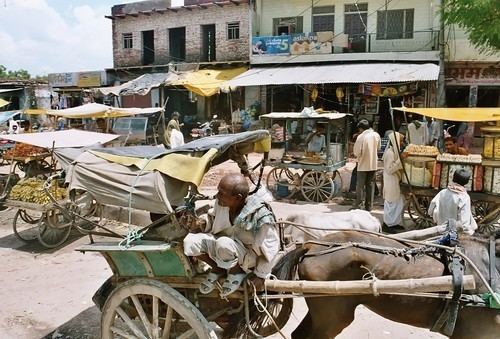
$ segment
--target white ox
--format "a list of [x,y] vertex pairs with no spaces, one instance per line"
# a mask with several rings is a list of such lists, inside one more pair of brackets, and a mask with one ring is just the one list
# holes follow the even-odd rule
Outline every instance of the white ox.
[[365,210],[356,209],[350,211],[321,213],[303,213],[290,215],[286,220],[295,223],[322,229],[322,230],[306,228],[304,232],[300,228],[293,226],[289,226],[285,228],[285,234],[290,235],[293,241],[301,243],[309,240],[321,238],[329,234],[338,229],[358,229],[376,232],[381,232],[381,225],[378,219]]

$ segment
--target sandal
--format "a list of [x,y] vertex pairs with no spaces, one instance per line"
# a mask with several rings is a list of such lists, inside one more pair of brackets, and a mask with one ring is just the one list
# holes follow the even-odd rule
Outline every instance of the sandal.
[[217,280],[225,274],[223,273],[219,273],[209,272],[204,281],[200,283],[199,290],[202,294],[208,294],[214,290],[216,286]]
[[222,286],[222,291],[220,294],[221,297],[224,298],[236,291],[240,286],[245,278],[247,274],[245,273],[241,273],[237,274],[228,274],[227,278],[224,282]]

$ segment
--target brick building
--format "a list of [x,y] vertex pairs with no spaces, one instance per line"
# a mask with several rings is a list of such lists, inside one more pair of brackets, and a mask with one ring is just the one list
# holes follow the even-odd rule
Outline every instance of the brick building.
[[[186,0],[183,6],[172,7],[170,0],[150,0],[112,6],[111,15],[107,16],[112,22],[113,48],[113,68],[106,70],[111,83],[120,84],[148,73],[168,72],[173,69],[183,71],[193,71],[205,69],[229,69],[249,65],[249,0]],[[168,97],[167,114],[175,110],[179,111],[184,115],[205,119],[213,114],[230,113],[225,94],[215,95],[211,97],[194,96],[191,92],[178,88],[160,87],[143,96],[133,95],[122,97],[122,106],[127,107],[133,106],[142,107],[161,105]]]

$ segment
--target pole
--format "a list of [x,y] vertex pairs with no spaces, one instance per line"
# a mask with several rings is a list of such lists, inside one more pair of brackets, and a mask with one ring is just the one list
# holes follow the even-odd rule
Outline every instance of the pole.
[[[445,0],[441,0],[439,8],[439,22],[440,26],[438,38],[439,50],[439,72],[437,94],[437,107],[446,107],[446,103],[445,70],[445,35],[444,10]],[[444,129],[442,120],[438,120],[440,133],[438,141],[438,148],[442,149],[444,137]]]

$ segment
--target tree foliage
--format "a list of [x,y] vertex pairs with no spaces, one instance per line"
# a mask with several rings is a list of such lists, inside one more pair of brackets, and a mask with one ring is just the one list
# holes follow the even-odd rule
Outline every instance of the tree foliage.
[[464,29],[468,34],[469,39],[473,45],[481,51],[493,53],[500,52],[500,0],[443,0],[443,13],[446,24],[455,24]]
[[21,69],[13,71],[11,70],[7,70],[6,66],[0,65],[0,79],[19,80],[27,80],[31,78],[31,76],[27,70]]

